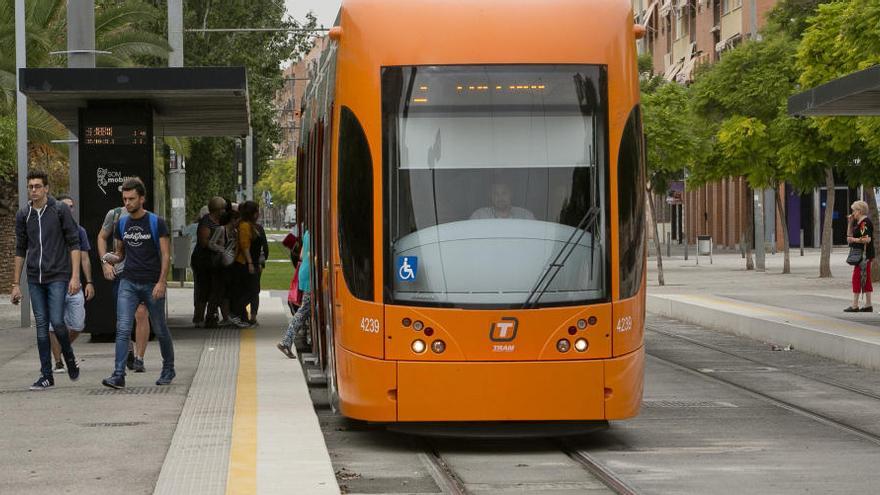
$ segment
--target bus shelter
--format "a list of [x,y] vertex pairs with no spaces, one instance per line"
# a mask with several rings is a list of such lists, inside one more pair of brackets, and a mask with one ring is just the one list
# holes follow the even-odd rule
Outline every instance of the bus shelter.
[[788,114],[795,116],[875,116],[880,115],[880,64],[842,77],[790,97],[788,101]]
[[[148,190],[146,209],[163,212],[165,197],[165,165],[155,137],[247,136],[249,132],[249,103],[245,67],[177,67],[173,68],[25,68],[19,74],[22,92],[32,101],[52,115],[78,138],[78,171],[72,174],[71,188],[78,203],[78,217],[91,243],[95,243],[105,215],[110,209],[122,205],[121,184],[125,179],[136,176],[143,180]],[[91,257],[96,296],[88,303],[86,329],[93,334],[111,334],[115,332],[115,304],[112,285],[101,276],[97,250],[93,247]],[[187,241],[175,247],[175,256],[189,256]]]

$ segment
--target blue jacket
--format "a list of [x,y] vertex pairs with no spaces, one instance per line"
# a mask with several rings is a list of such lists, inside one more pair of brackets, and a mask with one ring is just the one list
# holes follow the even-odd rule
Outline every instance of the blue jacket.
[[310,292],[310,273],[311,269],[310,248],[310,235],[309,231],[306,231],[303,236],[302,241],[303,242],[301,256],[301,261],[298,273],[298,283],[300,291],[305,292]]
[[15,245],[16,255],[26,259],[26,273],[29,282],[43,284],[59,281],[68,281],[71,277],[71,262],[70,251],[80,249],[78,226],[74,221],[67,205],[49,196],[41,214],[29,204],[17,212],[15,225],[16,241]]

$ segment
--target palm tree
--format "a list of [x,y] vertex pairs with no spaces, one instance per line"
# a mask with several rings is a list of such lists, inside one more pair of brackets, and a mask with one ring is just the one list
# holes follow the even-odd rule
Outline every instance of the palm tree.
[[[131,0],[120,3],[102,2],[96,7],[95,26],[96,50],[110,52],[96,56],[96,65],[100,67],[138,66],[151,58],[167,59],[171,47],[161,35],[144,30],[142,26],[155,25],[162,15],[158,8],[139,0]],[[66,50],[66,0],[29,0],[26,4],[27,66],[32,67],[63,67],[67,58],[50,52]],[[62,139],[66,137],[66,132],[62,125],[41,108],[34,105],[28,105],[28,133],[30,141],[37,144],[50,144],[51,139]],[[11,114],[15,108],[15,50],[1,50],[0,58],[0,114]],[[0,46],[15,47],[14,0],[0,0]],[[55,152],[63,154],[63,150],[53,147]]]

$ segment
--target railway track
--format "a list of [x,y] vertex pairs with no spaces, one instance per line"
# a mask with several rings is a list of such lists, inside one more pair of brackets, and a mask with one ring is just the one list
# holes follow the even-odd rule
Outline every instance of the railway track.
[[[707,349],[763,366],[774,366],[774,363],[748,357],[738,353],[730,351],[718,346],[699,341],[695,339],[659,329],[655,325],[647,324],[646,329],[651,332],[682,341]],[[873,399],[880,401],[880,394],[869,391],[856,387],[831,379],[816,376],[812,374],[786,368],[784,372],[823,384],[842,389]]]
[[880,435],[871,432],[848,424],[821,413],[814,411],[777,398],[753,388],[722,377],[715,374],[703,372],[696,368],[647,352],[646,355],[651,359],[665,365],[704,379],[721,383],[745,393],[753,397],[794,413],[804,416],[818,422],[856,436],[880,446]]

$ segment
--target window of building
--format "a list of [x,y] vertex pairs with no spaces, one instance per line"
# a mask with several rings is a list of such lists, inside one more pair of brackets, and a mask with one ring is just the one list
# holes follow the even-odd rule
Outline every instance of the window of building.
[[742,0],[721,0],[722,10],[722,14],[726,14],[734,10],[742,7]]

